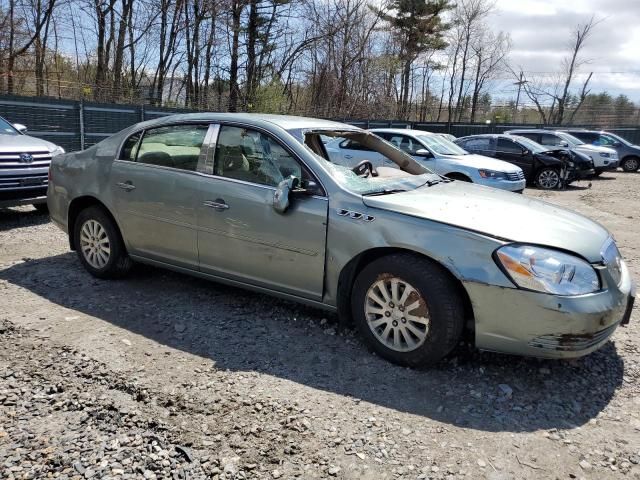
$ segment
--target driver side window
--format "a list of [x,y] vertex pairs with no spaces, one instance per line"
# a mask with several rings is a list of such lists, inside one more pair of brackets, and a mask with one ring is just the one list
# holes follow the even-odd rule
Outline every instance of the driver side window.
[[231,126],[222,126],[216,143],[214,165],[214,174],[222,177],[239,180],[272,187],[277,187],[282,180],[292,175],[304,181],[312,178],[303,166],[283,147],[271,137],[258,131],[247,128]]

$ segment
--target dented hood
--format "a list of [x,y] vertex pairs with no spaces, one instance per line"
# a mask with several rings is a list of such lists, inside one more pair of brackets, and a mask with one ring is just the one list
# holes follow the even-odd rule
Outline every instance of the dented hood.
[[577,213],[527,196],[462,182],[438,183],[430,187],[425,186],[412,191],[376,196],[366,196],[362,199],[368,207],[388,210],[447,224],[482,233],[508,241],[542,245],[575,252],[591,262],[601,262],[601,249],[610,234],[603,226]]

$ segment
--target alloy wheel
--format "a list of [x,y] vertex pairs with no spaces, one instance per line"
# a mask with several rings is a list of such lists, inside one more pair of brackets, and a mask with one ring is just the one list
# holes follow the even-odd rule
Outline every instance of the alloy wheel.
[[541,188],[546,189],[553,189],[557,187],[560,181],[560,177],[557,171],[553,170],[544,170],[539,174],[538,179],[538,184]]
[[635,171],[639,169],[640,164],[637,158],[630,158],[624,161],[624,170],[629,171]]
[[429,331],[430,321],[429,312],[425,301],[417,290],[407,282],[397,277],[389,276],[385,278],[381,278],[371,285],[365,297],[365,316],[369,327],[378,341],[388,348],[400,352],[407,352],[415,350],[425,342]]
[[82,226],[80,232],[80,248],[85,259],[94,269],[103,269],[108,262],[111,253],[110,242],[106,229],[98,222],[94,219],[88,219]]

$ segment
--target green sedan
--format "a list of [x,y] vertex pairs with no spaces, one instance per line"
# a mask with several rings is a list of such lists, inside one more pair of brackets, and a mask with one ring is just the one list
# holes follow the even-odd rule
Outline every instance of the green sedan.
[[[205,113],[171,116],[134,125],[86,150],[54,157],[50,172],[48,204],[52,220],[69,235],[70,248],[77,251],[81,264],[98,278],[122,278],[138,261],[336,311],[343,322],[353,322],[368,345],[379,355],[408,367],[432,364],[448,354],[462,339],[472,340],[477,348],[514,354],[559,358],[582,356],[602,346],[618,326],[629,321],[635,295],[634,283],[610,233],[602,226],[576,213],[521,195],[440,177],[379,137],[356,127],[331,121],[275,115]],[[391,160],[378,168],[366,159],[351,168],[330,163],[323,139],[340,137]]]

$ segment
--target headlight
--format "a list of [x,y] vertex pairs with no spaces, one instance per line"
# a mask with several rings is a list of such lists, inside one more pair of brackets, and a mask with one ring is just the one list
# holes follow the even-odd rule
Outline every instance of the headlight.
[[58,155],[66,153],[65,152],[65,151],[62,147],[58,146],[57,146],[50,152],[52,157],[54,157]]
[[507,177],[505,173],[491,170],[483,169],[479,169],[478,171],[479,175],[483,178],[492,179],[506,179]]
[[601,157],[609,158],[611,156],[610,153],[606,152],[601,152],[599,153]]
[[591,265],[578,257],[550,249],[535,246],[521,245],[507,245],[496,250],[496,262],[503,267],[514,283],[519,287],[546,293],[561,295],[578,295],[590,293],[600,289],[600,283],[597,273]]

